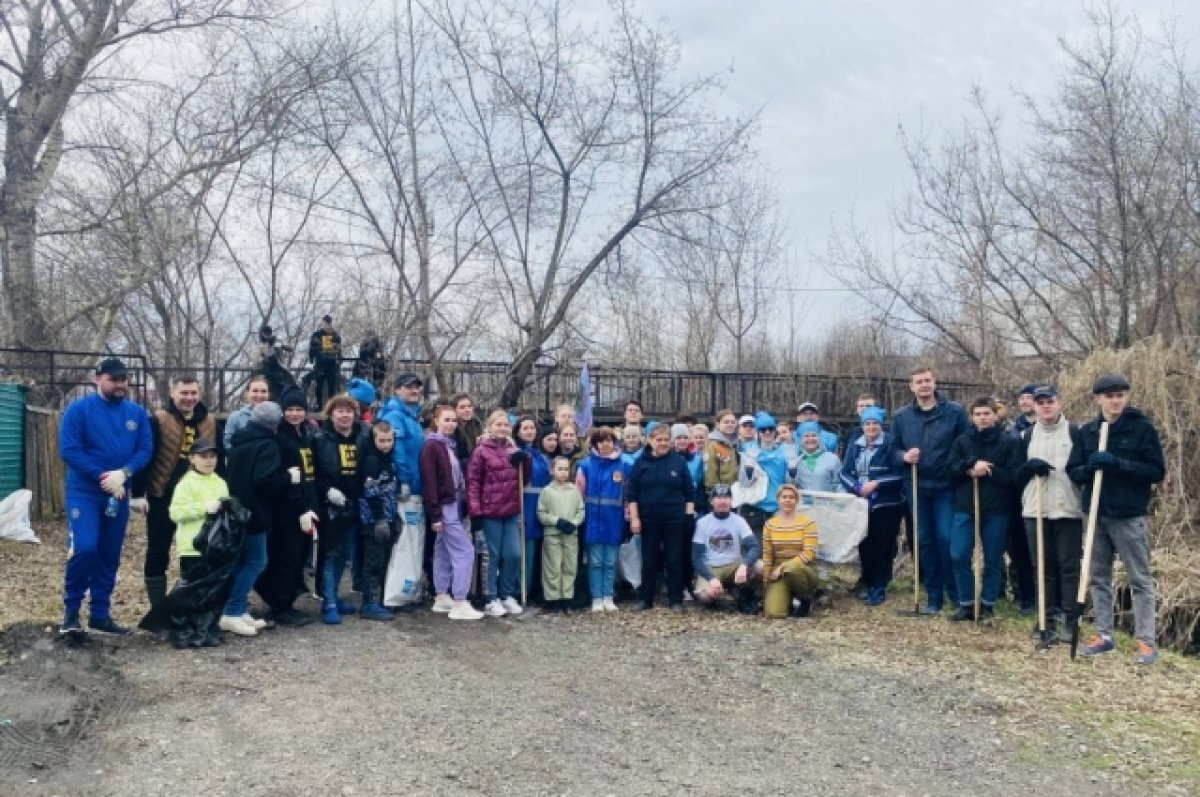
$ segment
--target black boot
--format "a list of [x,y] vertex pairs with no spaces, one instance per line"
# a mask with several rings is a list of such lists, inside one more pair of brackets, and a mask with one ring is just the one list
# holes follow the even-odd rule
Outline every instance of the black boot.
[[166,575],[159,576],[148,576],[144,577],[145,590],[152,609],[162,603],[166,596]]

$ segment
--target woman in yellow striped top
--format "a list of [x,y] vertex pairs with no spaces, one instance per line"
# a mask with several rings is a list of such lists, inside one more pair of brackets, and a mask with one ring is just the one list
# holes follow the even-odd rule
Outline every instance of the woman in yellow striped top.
[[764,526],[762,543],[765,585],[764,612],[767,617],[788,617],[793,597],[799,599],[802,606],[811,605],[811,598],[819,583],[814,565],[819,537],[815,521],[803,514],[796,513],[800,493],[792,484],[783,484],[776,492],[778,511]]

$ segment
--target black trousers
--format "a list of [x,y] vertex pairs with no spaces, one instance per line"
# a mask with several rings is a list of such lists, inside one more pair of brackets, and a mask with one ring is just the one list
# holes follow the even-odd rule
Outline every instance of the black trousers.
[[170,559],[170,552],[177,526],[169,517],[169,509],[172,496],[169,490],[165,497],[148,497],[147,534],[147,543],[144,564],[144,576],[150,578],[166,575]]
[[863,582],[869,587],[886,587],[892,578],[893,563],[897,555],[899,526],[905,516],[906,504],[898,504],[890,506],[882,506],[871,509],[867,534],[858,546]]
[[673,604],[682,603],[683,581],[683,541],[685,525],[685,515],[657,516],[642,517],[642,574],[641,597],[644,605],[653,605],[659,583],[659,572],[665,562],[668,603]]
[[771,518],[771,513],[765,511],[753,506],[743,505],[738,510],[739,514],[746,520],[759,544],[761,545],[762,541],[763,529],[767,520]]
[[[1042,588],[1045,595],[1047,613],[1060,613],[1074,607],[1078,591],[1081,568],[1083,525],[1081,519],[1045,519],[1043,523],[1043,548],[1045,579]],[[1034,557],[1036,581],[1036,562],[1037,550],[1036,519],[1025,517],[1024,522],[1028,547]]]
[[267,539],[267,566],[255,583],[255,590],[275,614],[292,609],[297,593],[297,582],[303,582],[303,564],[306,550],[311,548],[312,538],[300,531],[297,519],[291,518],[289,512],[287,521],[277,517]]
[[392,548],[399,538],[397,521],[391,521],[390,526],[390,536],[386,542],[378,542],[375,537],[373,524],[363,526],[362,538],[363,568],[361,581],[363,604],[382,604],[384,582]]
[[1032,551],[1026,539],[1024,520],[1021,514],[1021,508],[1018,502],[1009,515],[1007,550],[1009,565],[1009,579],[1014,600],[1021,608],[1036,607],[1036,571]]

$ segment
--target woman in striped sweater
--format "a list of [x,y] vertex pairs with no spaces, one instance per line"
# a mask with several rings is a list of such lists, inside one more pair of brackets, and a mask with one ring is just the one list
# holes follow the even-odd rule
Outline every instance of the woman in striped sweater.
[[797,514],[796,510],[799,499],[799,491],[794,485],[785,483],[778,488],[775,496],[779,511],[765,523],[762,543],[765,584],[764,613],[767,617],[788,617],[793,598],[800,600],[800,615],[805,616],[819,581],[814,565],[819,537],[815,521],[803,514]]

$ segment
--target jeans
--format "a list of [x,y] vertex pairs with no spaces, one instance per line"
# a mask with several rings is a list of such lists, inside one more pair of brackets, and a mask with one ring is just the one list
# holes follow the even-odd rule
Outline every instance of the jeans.
[[224,616],[239,617],[246,613],[248,595],[255,581],[267,566],[267,539],[270,532],[265,529],[255,533],[247,533],[244,537],[238,560],[238,567],[232,583],[230,594],[223,611]]
[[488,602],[495,599],[516,598],[519,594],[521,543],[518,526],[518,515],[508,518],[482,518],[483,530],[488,556],[486,571],[486,598]]
[[323,608],[336,607],[341,581],[347,565],[353,562],[357,545],[358,529],[356,522],[340,519],[329,521],[328,528],[320,536],[322,570],[320,584]]
[[90,616],[95,619],[107,619],[110,615],[110,598],[114,587],[129,514],[129,501],[120,501],[117,516],[110,518],[104,514],[108,499],[108,494],[76,494],[68,493],[66,497],[68,558],[64,578],[64,605],[68,611],[79,611],[85,592],[90,594]]
[[1150,645],[1155,645],[1156,625],[1154,587],[1150,567],[1151,554],[1146,516],[1122,519],[1100,516],[1097,521],[1092,552],[1090,583],[1095,625],[1098,632],[1111,636],[1114,626],[1114,598],[1112,586],[1112,572],[1114,555],[1120,555],[1132,592],[1136,639]]
[[[994,606],[999,597],[1002,584],[1003,558],[1008,538],[1009,515],[1005,514],[986,514],[982,516],[980,534],[982,543],[983,565],[981,595],[981,603],[986,606]],[[974,517],[972,513],[957,512],[954,516],[954,528],[951,550],[959,606],[973,606],[975,597],[975,579],[972,566],[974,546]]]
[[586,545],[587,565],[589,589],[593,601],[614,597],[614,592],[616,564],[620,546],[600,543],[594,543]]
[[931,608],[940,609],[943,604],[943,592],[953,600],[956,596],[954,571],[950,551],[954,522],[954,491],[950,489],[934,491],[921,489],[915,502],[910,502],[916,508],[919,542],[921,580],[926,590],[926,602]]

